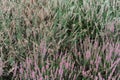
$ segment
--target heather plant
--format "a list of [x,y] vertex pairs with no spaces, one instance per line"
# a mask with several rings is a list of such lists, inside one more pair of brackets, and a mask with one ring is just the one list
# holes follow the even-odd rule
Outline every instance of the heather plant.
[[98,1],[94,0],[48,0],[50,1],[44,0],[0,0],[0,80],[58,80],[119,80],[120,78],[120,32],[120,9],[119,4],[120,4],[119,0],[102,0]]

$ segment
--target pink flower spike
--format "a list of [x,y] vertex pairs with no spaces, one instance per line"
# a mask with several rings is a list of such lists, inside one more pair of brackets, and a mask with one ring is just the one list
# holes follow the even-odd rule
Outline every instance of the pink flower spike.
[[112,56],[113,50],[114,52],[114,47],[113,49],[112,45],[110,45],[109,53],[107,53],[106,58],[107,61],[110,61]]
[[85,56],[87,60],[90,59],[91,55],[90,51],[87,51]]
[[22,64],[20,64],[20,68],[19,71],[20,69],[20,74],[23,74],[23,69]]
[[46,66],[46,69],[50,68],[49,67],[48,63]]
[[96,65],[96,70],[98,70],[99,65],[101,61],[101,57],[99,55],[96,59],[95,63]]
[[69,63],[67,61],[65,64],[65,68],[68,69],[69,67]]
[[50,76],[45,75],[45,80],[47,80],[49,77]]
[[94,46],[95,50],[98,46],[98,41],[95,41]]
[[98,78],[99,77],[95,76],[95,80],[98,80]]
[[42,70],[43,74],[45,71],[45,67],[43,65]]
[[100,72],[98,73],[99,79],[99,80],[103,80],[103,79]]
[[87,73],[84,71],[82,71],[82,75],[85,77],[87,77]]
[[59,72],[60,77],[62,77],[63,73],[63,69],[61,68],[60,67]]
[[43,80],[43,78],[41,76],[39,80]]
[[76,75],[75,73],[73,80],[76,80]]
[[35,79],[35,72],[33,70],[31,74],[32,79],[36,80]]
[[15,77],[17,71],[18,65],[17,67],[17,62],[14,66],[14,70],[13,75]]
[[117,66],[115,66],[110,74],[108,78],[108,80],[111,80],[113,74]]
[[107,24],[106,28],[112,32],[114,32],[114,29],[115,25],[114,27],[115,22],[110,22],[112,23]]

